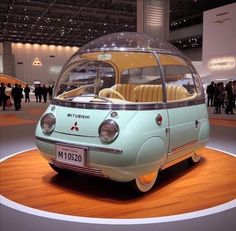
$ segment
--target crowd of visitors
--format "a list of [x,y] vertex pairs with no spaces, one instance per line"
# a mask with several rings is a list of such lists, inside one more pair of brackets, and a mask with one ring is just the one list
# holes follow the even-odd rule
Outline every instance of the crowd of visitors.
[[[6,107],[10,107],[14,104],[15,110],[18,111],[21,109],[21,103],[23,96],[22,91],[23,93],[23,87],[22,89],[21,85],[16,84],[12,87],[11,88],[11,84],[8,83],[7,86],[4,86],[4,83],[1,83],[0,92],[0,106],[2,106],[2,110],[5,111],[6,109]],[[12,102],[13,100],[13,103]]]
[[[30,88],[28,84],[23,89],[20,84],[15,84],[13,87],[9,82],[5,87],[5,83],[1,83],[0,90],[0,107],[1,105],[3,111],[5,111],[7,107],[11,107],[14,105],[16,111],[20,111],[18,110],[21,109],[21,104],[22,100],[25,100],[25,103],[30,102],[30,92],[31,92]],[[46,103],[48,98],[51,102],[52,98],[53,86],[48,86],[47,88],[45,84],[41,87],[40,83],[39,85],[35,86],[34,92],[36,100],[36,102],[42,102]]]
[[52,99],[52,97],[53,87],[51,86],[46,87],[45,83],[42,87],[40,84],[35,87],[35,92],[36,102],[41,102],[43,98],[43,102],[46,103],[47,101],[47,95],[48,95],[50,102]]
[[223,82],[220,82],[216,84],[212,80],[211,84],[208,85],[206,90],[207,94],[207,106],[210,107],[214,107],[214,114],[221,114],[223,107],[226,114],[234,114],[233,108],[234,109],[235,108],[236,92],[236,80],[232,81],[229,81],[225,86]]
[[[207,96],[207,107],[214,107],[214,114],[221,114],[223,107],[226,114],[234,114],[235,103],[236,97],[236,80],[230,81],[224,86],[224,82],[214,83],[213,81],[208,85],[206,90]],[[5,86],[4,83],[1,83],[0,90],[0,106],[2,106],[2,110],[5,111],[6,107],[10,107],[14,105],[16,112],[21,108],[21,103],[24,98],[26,103],[30,101],[30,92],[31,92],[30,88],[27,83],[24,89],[20,85],[16,84],[12,87],[9,83]],[[46,87],[45,83],[43,86],[39,84],[35,86],[34,92],[37,103],[42,102],[46,103],[49,97],[50,102],[52,100],[53,86]]]

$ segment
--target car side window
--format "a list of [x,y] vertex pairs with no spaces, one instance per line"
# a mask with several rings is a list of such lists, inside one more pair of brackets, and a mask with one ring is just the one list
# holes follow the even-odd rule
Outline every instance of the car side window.
[[166,89],[166,94],[167,102],[171,102],[188,100],[192,100],[196,98],[199,93],[199,83],[195,77],[192,70],[186,62],[185,60],[184,60],[180,57],[171,55],[161,54],[159,57],[160,61],[163,71]]

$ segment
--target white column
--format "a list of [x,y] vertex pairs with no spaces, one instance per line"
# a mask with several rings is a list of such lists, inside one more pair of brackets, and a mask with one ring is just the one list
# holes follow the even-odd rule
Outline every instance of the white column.
[[162,40],[165,41],[169,40],[169,0],[137,0],[137,32],[144,33],[152,36],[153,37],[157,37]]
[[4,41],[3,44],[3,73],[11,76],[15,76],[15,72],[14,57],[12,53],[12,51],[11,42],[7,41]]

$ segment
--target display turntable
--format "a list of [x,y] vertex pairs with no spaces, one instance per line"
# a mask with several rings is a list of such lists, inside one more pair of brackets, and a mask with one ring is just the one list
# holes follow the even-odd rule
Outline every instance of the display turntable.
[[127,187],[127,184],[115,182],[90,176],[70,174],[63,175],[57,174],[50,168],[45,160],[41,157],[36,149],[31,150],[20,153],[2,161],[1,166],[1,176],[0,186],[2,195],[9,200],[28,207],[49,212],[60,214],[96,218],[111,218],[118,219],[147,218],[167,216],[193,212],[209,208],[223,204],[236,199],[236,159],[235,157],[213,149],[205,148],[200,162],[194,166],[189,165],[187,160],[161,172],[154,188],[149,192],[143,195],[134,194],[131,188]]

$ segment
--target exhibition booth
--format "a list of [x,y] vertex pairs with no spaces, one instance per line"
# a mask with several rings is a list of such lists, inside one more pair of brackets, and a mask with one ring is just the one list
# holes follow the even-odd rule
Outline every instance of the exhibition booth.
[[[158,50],[151,50],[151,40],[147,41],[135,33],[128,40],[121,32],[117,37],[120,44],[130,43],[127,49],[116,47],[110,47],[101,39],[84,47],[80,52],[78,47],[68,47],[24,44],[18,43],[12,44],[12,53],[15,57],[15,72],[18,79],[0,74],[0,82],[19,83],[23,86],[27,84],[53,84],[61,73],[55,89],[53,102],[44,104],[22,103],[23,110],[16,113],[10,109],[0,114],[0,145],[1,170],[0,174],[1,202],[0,230],[32,230],[36,231],[63,230],[73,231],[78,230],[178,230],[221,230],[226,227],[230,231],[235,229],[236,199],[236,153],[235,138],[236,120],[235,115],[226,116],[222,115],[208,116],[201,82],[191,63],[175,50],[160,42]],[[236,31],[232,29],[236,22],[236,3],[204,12],[203,49],[203,60],[194,67],[199,70],[202,82],[206,84],[212,81],[228,81],[236,79],[236,48],[233,41],[236,36]],[[58,161],[62,151],[68,155],[77,154],[84,162],[93,164],[75,166],[71,160]],[[132,156],[137,155],[136,162],[128,158],[119,165],[116,161],[128,148],[127,142],[132,145]],[[146,190],[146,182],[152,181],[153,166],[158,168],[158,179]],[[153,147],[158,144],[155,150],[164,150],[167,155],[157,160],[153,153]],[[128,180],[140,181],[139,192],[135,193]],[[103,176],[104,171],[111,178],[105,179],[90,175]],[[56,159],[50,154],[54,151],[58,153]],[[201,159],[195,158],[201,151]],[[143,166],[152,170],[145,172]],[[73,53],[72,60],[66,62]],[[101,47],[95,47],[100,41]],[[133,164],[127,168],[126,163]],[[80,141],[80,147],[75,146]],[[174,68],[178,70],[177,76]],[[122,172],[122,177],[117,176]]]

